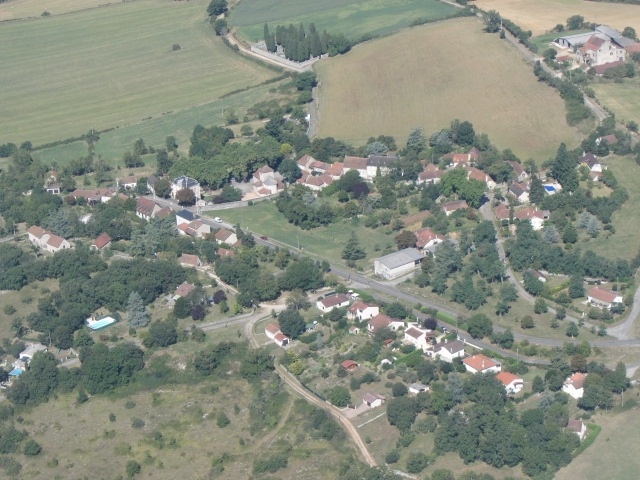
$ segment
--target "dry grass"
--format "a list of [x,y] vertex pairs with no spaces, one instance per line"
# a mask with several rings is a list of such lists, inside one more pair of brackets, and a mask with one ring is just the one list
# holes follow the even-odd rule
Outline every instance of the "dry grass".
[[40,17],[42,13],[46,11],[53,15],[58,15],[72,12],[106,5],[110,3],[109,0],[10,0],[5,3],[0,4],[0,21],[21,19],[26,18]]
[[582,15],[586,21],[606,24],[621,31],[627,26],[635,27],[636,31],[640,30],[640,7],[636,5],[615,4],[606,2],[601,2],[577,0],[541,0],[534,2],[526,0],[476,0],[478,7],[486,11],[497,10],[504,17],[516,23],[525,30],[530,30],[536,35],[545,34],[559,23],[565,24],[567,18],[573,15]]
[[319,111],[319,136],[329,136],[359,144],[364,144],[369,137],[384,134],[393,135],[401,145],[414,127],[423,127],[428,134],[447,126],[453,119],[470,120],[478,132],[485,132],[500,148],[510,148],[521,157],[545,160],[555,153],[558,143],[564,142],[572,146],[577,144],[580,133],[566,124],[564,103],[553,89],[536,81],[529,66],[524,63],[516,51],[496,36],[484,34],[477,19],[465,18],[413,28],[393,36],[358,46],[349,54],[320,62],[317,67],[321,81]]

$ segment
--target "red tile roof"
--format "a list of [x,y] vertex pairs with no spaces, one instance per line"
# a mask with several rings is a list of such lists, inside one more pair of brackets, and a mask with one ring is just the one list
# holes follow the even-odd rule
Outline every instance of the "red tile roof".
[[109,235],[105,232],[100,235],[94,240],[93,244],[96,248],[100,250],[106,246],[107,244],[111,242],[111,239]]
[[188,282],[184,282],[176,288],[176,294],[182,297],[186,297],[196,289],[196,286],[192,284],[186,283]]
[[509,372],[506,372],[502,371],[496,375],[496,378],[502,382],[505,387],[510,385],[513,382],[519,380],[521,384],[523,381],[521,378],[514,374]]
[[441,205],[442,210],[452,212],[460,209],[464,209],[468,208],[468,203],[464,200],[457,200],[455,201],[450,201],[445,203]]
[[280,328],[278,324],[276,323],[270,323],[265,326],[265,331],[270,333],[273,335],[274,335],[280,332]]
[[50,234],[50,235],[47,241],[47,244],[55,248],[59,248],[64,241],[64,239],[54,234]]
[[334,307],[343,303],[349,301],[349,297],[344,294],[337,294],[323,299],[319,302],[326,308]]
[[594,287],[588,291],[588,296],[593,298],[599,301],[607,303],[613,303],[616,298],[621,295],[614,293],[616,292],[609,291],[598,287]]
[[499,364],[490,358],[482,354],[478,354],[473,356],[463,359],[463,363],[464,363],[479,372],[482,372],[490,368],[498,366]]
[[47,231],[40,227],[34,225],[27,230],[27,232],[39,239],[44,235]]
[[341,365],[342,367],[348,370],[350,369],[357,368],[358,367],[358,363],[353,360],[346,360],[341,363]]
[[345,156],[344,163],[344,167],[348,169],[366,170],[367,166],[367,159],[362,157]]
[[368,325],[375,331],[376,330],[388,327],[392,322],[396,321],[400,321],[382,313],[380,313],[373,317],[368,321]]
[[156,204],[151,200],[140,196],[137,200],[136,211],[141,214],[145,216],[150,217],[153,215]]
[[585,379],[586,379],[587,375],[586,373],[575,372],[571,377],[569,377],[565,383],[567,385],[571,385],[577,390],[581,388],[583,388]]
[[432,231],[430,227],[420,228],[417,232],[416,230],[417,243],[416,244],[417,248],[422,248],[426,245],[433,240],[437,239],[441,241],[445,241],[447,239],[443,236],[439,235]]
[[405,331],[405,334],[409,335],[415,339],[419,339],[422,336],[426,334],[413,326]]
[[183,253],[180,258],[180,263],[182,264],[194,266],[198,266],[201,262],[198,256],[189,254]]

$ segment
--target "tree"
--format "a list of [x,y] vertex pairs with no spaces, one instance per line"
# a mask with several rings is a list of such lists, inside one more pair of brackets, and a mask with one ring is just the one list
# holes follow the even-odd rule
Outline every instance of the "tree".
[[141,472],[141,466],[137,461],[133,460],[129,460],[126,464],[126,473],[129,478],[132,478],[137,474]]
[[540,393],[544,391],[545,387],[543,379],[538,375],[536,375],[533,380],[532,385],[532,391],[535,393]]
[[427,466],[429,462],[429,459],[427,455],[421,452],[411,452],[408,458],[407,463],[407,472],[414,474],[422,472]]
[[399,234],[395,238],[398,250],[402,250],[407,248],[411,248],[416,246],[417,238],[415,233],[408,230],[404,230]]
[[408,432],[416,417],[419,412],[419,407],[415,397],[409,397],[405,396],[391,399],[387,403],[387,418],[390,424],[395,426],[402,432]]
[[569,323],[566,330],[566,335],[573,338],[578,336],[579,334],[579,330],[577,326],[574,322],[569,322]]
[[494,10],[490,10],[492,11],[487,12],[486,19],[486,24],[485,31],[489,33],[494,33],[499,32],[501,28],[502,20],[499,13]]
[[525,315],[521,320],[520,325],[521,323],[521,328],[526,329],[528,329],[535,328],[535,324],[533,318],[529,315]]
[[296,77],[295,83],[297,90],[302,91],[311,91],[317,84],[317,77],[316,73],[312,71],[307,71],[309,72],[304,72],[300,74]]
[[177,191],[175,197],[178,201],[181,206],[189,206],[194,205],[196,200],[194,192],[189,188],[184,188]]
[[344,407],[348,406],[351,402],[351,396],[349,390],[344,387],[340,386],[336,386],[327,391],[327,398],[331,403],[337,407]]
[[537,175],[533,175],[531,182],[529,196],[530,202],[540,206],[545,197],[545,190],[541,180],[539,179]]
[[491,321],[487,315],[481,314],[477,314],[468,319],[468,331],[470,335],[474,338],[482,338],[490,336],[493,332],[493,326]]
[[545,242],[551,244],[560,242],[560,235],[558,230],[556,226],[550,224],[545,226],[542,235],[542,237]]
[[136,292],[132,291],[129,296],[127,304],[127,315],[129,326],[133,328],[145,327],[149,322],[149,314],[140,295]]
[[191,316],[194,321],[200,321],[204,319],[206,315],[206,310],[202,304],[195,304],[191,309]]
[[191,311],[191,304],[187,299],[183,297],[179,297],[175,302],[173,308],[173,312],[177,318],[181,319],[189,316]]
[[158,173],[162,174],[166,174],[170,169],[173,163],[169,157],[167,150],[161,149],[156,152],[157,168]]
[[356,261],[362,259],[366,257],[366,253],[361,247],[357,238],[354,231],[351,235],[347,241],[345,245],[344,249],[342,253],[342,258],[346,260]]
[[153,187],[156,196],[163,198],[168,198],[171,194],[171,183],[166,179],[158,179],[155,183]]
[[311,305],[306,294],[302,290],[296,289],[291,292],[287,298],[286,302],[287,308],[298,310],[302,309],[307,310]]
[[145,346],[149,346],[166,347],[177,343],[178,337],[175,325],[168,321],[154,321],[149,328],[149,335],[145,341]]
[[420,152],[427,147],[427,139],[423,129],[421,128],[414,128],[410,133],[408,137],[406,146],[407,148],[416,152]]
[[292,339],[296,339],[305,332],[306,326],[305,320],[298,311],[299,310],[288,308],[278,315],[278,321],[282,333]]
[[226,19],[224,18],[217,18],[213,23],[213,27],[216,34],[216,36],[225,36],[228,32],[228,23]]
[[226,12],[227,12],[228,8],[227,4],[227,0],[211,0],[211,1],[207,9],[208,16],[218,16]]
[[563,242],[567,244],[573,244],[577,242],[578,236],[576,229],[572,223],[567,223],[563,231],[562,238]]
[[32,439],[28,439],[25,443],[25,444],[23,448],[23,453],[28,456],[36,456],[40,454],[42,450],[41,446],[34,440]]
[[584,17],[579,15],[574,15],[566,19],[567,30],[575,30],[583,28],[584,22]]
[[576,168],[577,162],[567,150],[566,146],[563,142],[558,149],[555,159],[551,165],[551,176],[557,180],[562,186],[565,191],[573,192],[578,188],[579,184],[578,174]]
[[631,27],[625,27],[623,31],[622,32],[622,36],[633,40],[637,40],[637,37],[635,29]]
[[278,167],[278,171],[284,178],[288,183],[293,183],[303,175],[298,165],[295,161],[291,159],[285,158]]
[[585,294],[584,282],[582,276],[577,274],[570,277],[569,288],[569,296],[573,299],[583,297]]
[[535,302],[534,307],[534,313],[538,314],[542,314],[547,312],[548,310],[548,306],[545,300],[541,298],[537,298]]
[[395,384],[394,382],[392,389],[392,393],[394,397],[399,397],[406,396],[408,393],[408,389],[406,385],[404,383],[400,382],[396,382]]

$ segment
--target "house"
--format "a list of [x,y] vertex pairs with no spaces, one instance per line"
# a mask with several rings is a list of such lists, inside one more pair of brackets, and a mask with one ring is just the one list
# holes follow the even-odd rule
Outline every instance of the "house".
[[333,177],[326,174],[321,175],[303,174],[303,176],[297,180],[297,184],[298,183],[309,188],[314,191],[319,191],[329,186],[334,182]]
[[356,170],[359,174],[362,179],[367,179],[367,158],[349,156],[345,156],[344,161],[344,167],[343,169],[344,173],[352,170]]
[[469,208],[468,203],[464,200],[458,200],[446,202],[441,205],[441,209],[442,209],[446,216],[450,216],[453,213],[458,210],[465,210]]
[[363,403],[372,408],[380,406],[386,401],[386,397],[378,394],[368,393],[363,394]]
[[176,294],[174,295],[174,299],[180,298],[181,297],[188,297],[192,292],[196,290],[196,286],[193,284],[188,283],[185,281],[177,287],[176,288]]
[[88,204],[106,203],[115,196],[115,189],[111,188],[98,188],[93,190],[77,189],[70,193],[69,196],[73,197],[76,201],[80,198],[85,198]]
[[577,400],[583,397],[584,391],[584,382],[588,374],[584,373],[577,372],[567,378],[562,387],[562,391],[566,393],[572,397]]
[[67,240],[37,226],[32,226],[27,231],[29,241],[35,246],[51,253],[55,253],[62,250],[71,248],[71,244]]
[[279,325],[276,323],[270,323],[265,326],[265,333],[267,337],[273,340],[274,339],[276,334],[281,333]]
[[422,184],[436,184],[440,182],[441,178],[446,171],[439,169],[439,167],[433,164],[428,164],[423,171],[419,173],[418,178],[416,183],[419,185]]
[[546,283],[547,280],[545,276],[540,272],[536,270],[530,269],[523,272],[526,274],[528,273],[538,280],[543,283]]
[[221,229],[216,232],[214,237],[217,243],[220,244],[234,245],[238,240],[237,235],[233,232],[225,229]]
[[[561,48],[569,48],[575,51],[585,44],[595,35],[600,38],[609,40],[617,47],[624,49],[628,55],[640,50],[640,45],[634,40],[625,37],[618,31],[606,25],[599,25],[595,27],[595,31],[572,35],[558,38],[553,41]],[[609,57],[614,56],[609,54]],[[605,55],[605,60],[607,60]]]
[[577,419],[569,419],[567,427],[567,430],[574,433],[579,437],[580,441],[582,441],[586,435],[587,431],[587,427],[585,423],[581,420]]
[[578,47],[576,51],[576,60],[580,63],[585,64],[591,67],[601,66],[615,62],[624,62],[626,57],[626,51],[624,47],[607,35],[596,31],[581,47]]
[[602,172],[603,166],[592,152],[588,152],[583,154],[578,160],[579,165],[588,167],[591,172]]
[[31,343],[26,349],[19,353],[19,359],[27,364],[29,364],[37,352],[47,352],[48,348],[40,343]]
[[418,268],[424,257],[421,252],[414,248],[407,248],[374,260],[374,271],[376,275],[379,275],[388,280],[393,279],[413,271]]
[[336,162],[332,164],[331,164],[328,169],[327,168],[326,174],[334,180],[338,180],[339,179],[343,176],[344,172],[344,163],[342,162]]
[[199,220],[194,220],[189,223],[178,223],[178,230],[179,234],[183,235],[187,235],[191,236],[195,238],[203,238],[211,232],[211,227]]
[[153,201],[144,197],[139,197],[136,202],[136,214],[138,217],[148,221],[156,216],[156,215],[162,208],[157,204]]
[[165,206],[160,209],[160,210],[156,212],[155,217],[161,219],[166,217],[172,214],[173,210],[169,206]]
[[379,314],[379,306],[375,304],[370,304],[357,300],[347,310],[347,317],[349,320],[353,320],[357,319],[358,321],[367,320]]
[[592,287],[587,294],[587,301],[593,305],[604,307],[610,310],[614,303],[623,303],[623,298],[621,294],[614,292],[598,287]]
[[137,176],[133,175],[135,176],[131,176],[125,177],[119,180],[117,178],[116,182],[119,186],[123,187],[126,190],[132,190],[136,188],[138,180]]
[[346,360],[341,363],[341,366],[347,371],[353,371],[359,367],[358,363],[353,360]]
[[506,205],[504,203],[500,203],[495,207],[494,212],[495,218],[499,221],[501,221],[510,220],[511,216],[510,208]]
[[428,392],[430,387],[419,382],[416,382],[409,385],[408,390],[409,395],[416,395],[419,393],[424,392]]
[[178,226],[183,223],[187,223],[187,224],[195,220],[195,215],[191,212],[188,210],[184,209],[176,213],[176,223]]
[[367,326],[369,331],[373,333],[380,330],[384,328],[388,328],[395,331],[399,328],[404,327],[404,321],[390,317],[386,314],[380,313],[370,319]]
[[197,255],[185,254],[184,252],[181,256],[179,261],[182,266],[191,267],[200,267],[203,265],[201,261]]
[[466,167],[465,169],[468,173],[467,178],[476,180],[485,183],[488,189],[493,190],[497,185],[495,181],[485,172],[474,167]]
[[519,202],[524,203],[529,203],[529,194],[527,190],[526,186],[518,183],[513,183],[509,186],[508,193],[515,197]]
[[372,155],[367,158],[366,165],[366,175],[365,179],[371,180],[378,176],[378,172],[381,175],[387,175],[389,171],[394,165],[398,160],[398,156],[380,156]]
[[254,192],[259,195],[270,195],[278,193],[280,191],[284,190],[284,184],[282,175],[276,172],[267,165],[266,165],[255,171],[251,180]]
[[516,181],[519,182],[524,182],[529,176],[529,175],[526,171],[523,165],[517,162],[511,161],[505,162],[510,165],[514,172],[516,177]]
[[529,207],[525,207],[515,211],[514,216],[517,219],[523,221],[528,220],[532,226],[533,230],[537,231],[542,229],[544,225],[545,220],[549,219],[550,213],[548,210],[539,210],[536,208]]
[[320,299],[316,303],[317,308],[323,312],[327,313],[332,311],[335,308],[339,308],[344,307],[349,305],[350,301],[350,297],[345,294],[336,294],[331,296]]
[[55,171],[50,171],[45,177],[45,181],[43,186],[44,190],[48,193],[55,194],[61,194],[61,187],[59,183],[59,174]]
[[496,377],[505,387],[507,394],[517,393],[521,391],[524,385],[524,380],[516,375],[509,372],[499,372]]
[[466,358],[462,360],[464,364],[467,371],[474,374],[479,373],[486,373],[495,372],[497,373],[501,371],[501,364],[498,362],[482,354],[479,354]]
[[160,178],[159,178],[154,175],[149,175],[147,178],[147,186],[149,190],[154,196],[156,195],[155,190],[155,185],[158,180],[160,180]]
[[96,238],[92,243],[90,247],[91,250],[101,251],[111,245],[111,239],[109,235],[105,232],[104,232]]
[[349,327],[349,333],[351,334],[358,335],[360,332],[360,328],[354,325],[353,325]]
[[311,156],[307,154],[306,154],[300,158],[297,162],[298,166],[302,172],[305,172],[310,174],[312,171],[312,166],[316,161],[316,159]]
[[404,335],[404,343],[415,345],[416,349],[421,349],[424,353],[430,348],[431,344],[428,340],[433,339],[433,335],[429,335],[430,331],[428,330],[422,330],[413,326],[405,330]]
[[279,332],[274,336],[273,340],[278,346],[283,347],[284,347],[290,343],[290,338],[283,334],[284,333]]
[[186,188],[190,189],[194,194],[196,200],[201,199],[201,187],[198,181],[190,177],[186,176],[181,176],[174,179],[171,186],[172,188],[171,194],[172,198],[176,198],[177,192]]
[[464,349],[465,345],[462,341],[458,340],[450,341],[450,342],[446,341],[434,345],[432,350],[427,351],[427,354],[434,358],[438,358],[443,361],[450,363],[456,358],[462,358],[465,353]]
[[430,227],[425,227],[420,229],[415,232],[417,238],[416,247],[424,252],[426,250],[432,247],[445,241],[446,237],[435,233]]
[[613,134],[612,134],[607,135],[602,137],[598,137],[595,142],[598,147],[602,141],[606,141],[609,145],[613,145],[617,143],[618,141],[617,137]]
[[217,255],[220,257],[235,257],[235,251],[220,247],[217,251]]

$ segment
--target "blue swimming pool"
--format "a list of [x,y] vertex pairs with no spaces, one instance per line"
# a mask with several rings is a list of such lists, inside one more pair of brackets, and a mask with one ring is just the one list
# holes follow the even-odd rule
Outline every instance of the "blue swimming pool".
[[549,193],[556,193],[557,191],[556,187],[555,187],[551,185],[544,185],[545,190]]
[[88,327],[93,330],[96,331],[107,327],[117,322],[116,321],[116,320],[111,317],[106,317],[104,318],[94,322],[88,323]]
[[9,371],[9,376],[18,376],[24,372],[25,371],[21,368],[14,368],[10,373]]

